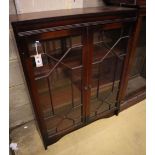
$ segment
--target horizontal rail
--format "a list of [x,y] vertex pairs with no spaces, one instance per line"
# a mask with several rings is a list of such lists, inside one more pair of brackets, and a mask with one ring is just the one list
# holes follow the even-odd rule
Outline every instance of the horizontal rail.
[[82,23],[69,25],[61,26],[47,28],[34,30],[29,31],[19,32],[18,35],[19,37],[28,36],[39,34],[49,32],[64,30],[66,30],[74,28],[86,27],[90,26],[94,26],[102,24],[107,24],[119,22],[123,22],[136,21],[136,17],[131,17],[133,18],[128,18],[118,19],[108,20],[100,21],[92,22]]

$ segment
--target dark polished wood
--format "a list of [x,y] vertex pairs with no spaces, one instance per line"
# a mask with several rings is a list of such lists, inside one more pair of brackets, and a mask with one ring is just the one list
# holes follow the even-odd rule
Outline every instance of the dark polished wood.
[[142,5],[146,5],[146,0],[103,0],[108,4],[118,4],[119,5],[126,4],[132,6],[130,5],[135,5],[139,6]]
[[25,20],[25,23],[30,22],[34,22],[38,21],[39,22],[47,20],[49,21],[50,19],[52,20],[57,19],[55,20],[61,19],[59,20],[66,19],[82,17],[92,17],[98,15],[105,15],[119,14],[123,12],[123,13],[127,13],[135,11],[134,9],[130,8],[117,7],[113,6],[114,7],[110,7],[106,6],[108,7],[95,7],[87,8],[69,9],[65,10],[47,11],[41,12],[27,13],[15,15],[11,15],[10,18],[10,20],[15,22],[16,21],[24,22]]
[[65,10],[53,11],[49,11],[41,13],[28,13],[20,15],[14,15],[10,16],[10,21],[12,21],[12,25],[19,25],[14,27],[16,27],[16,31],[20,32],[46,28],[53,27],[68,25],[82,23],[86,23],[100,21],[107,20],[109,21],[106,22],[110,22],[109,20],[111,20],[134,17],[136,16],[136,11],[134,8],[114,7],[101,7],[97,8],[89,8],[81,9]]
[[[108,7],[103,7],[80,9],[65,10],[31,13],[13,16],[10,16],[17,44],[18,49],[22,64],[27,83],[31,97],[37,121],[45,148],[59,139],[66,134],[82,127],[98,119],[109,117],[117,113],[125,107],[127,103],[120,105],[124,98],[124,91],[126,90],[128,79],[128,73],[130,69],[130,61],[134,54],[132,46],[136,46],[137,37],[133,36],[138,30],[134,28],[137,17],[137,8],[132,8],[113,6],[106,6]],[[34,54],[34,43],[39,40],[42,47],[42,50],[43,67],[36,67],[33,56]]]

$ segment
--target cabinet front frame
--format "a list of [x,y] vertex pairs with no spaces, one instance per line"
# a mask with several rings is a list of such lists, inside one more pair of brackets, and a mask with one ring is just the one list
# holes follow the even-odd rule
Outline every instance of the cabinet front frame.
[[[118,99],[117,107],[112,110],[107,112],[102,115],[95,118],[94,120],[90,121],[89,118],[90,92],[91,93],[89,88],[91,84],[92,65],[93,47],[93,33],[92,33],[98,26],[98,25],[93,25],[95,26],[90,26],[65,30],[56,31],[43,33],[35,34],[27,36],[20,36],[20,37],[17,35],[16,28],[14,30],[16,35],[16,39],[22,64],[29,90],[36,116],[43,140],[45,148],[52,143],[56,142],[59,139],[64,135],[70,132],[82,127],[91,122],[100,118],[106,117],[114,114],[118,112],[120,103],[119,105],[120,99],[118,94],[118,96],[117,101]],[[76,129],[71,129],[54,137],[50,138],[48,138],[44,122],[42,118],[42,114],[41,110],[37,104],[37,102],[39,102],[38,96],[35,84],[33,71],[32,68],[32,64],[33,63],[28,60],[29,54],[27,53],[28,49],[26,44],[30,41],[35,40],[45,40],[47,39],[63,37],[68,36],[74,34],[79,34],[80,31],[82,35],[83,49],[83,54],[82,56],[84,71],[82,78],[83,78],[82,90],[83,98],[83,109],[84,121],[83,125],[80,126],[75,128]],[[123,24],[127,21],[123,22],[123,18],[121,22],[112,22],[111,20],[110,24],[105,23],[105,24],[99,24],[99,26],[103,25],[104,28],[108,30],[109,29],[114,29],[124,25]],[[134,22],[136,18],[132,18],[131,17],[130,22]],[[121,74],[123,75],[121,76],[127,76],[125,75]],[[121,94],[121,91],[118,93]],[[129,54],[129,49],[128,52]]]

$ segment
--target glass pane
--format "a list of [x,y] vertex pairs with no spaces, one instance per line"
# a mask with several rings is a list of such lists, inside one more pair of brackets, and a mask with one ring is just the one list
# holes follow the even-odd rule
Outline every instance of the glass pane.
[[33,68],[35,76],[36,83],[39,96],[39,105],[42,110],[49,136],[56,134],[63,131],[81,124],[82,122],[82,110],[81,112],[82,106],[82,96],[81,91],[82,75],[83,70],[82,61],[82,45],[81,40],[82,40],[81,36],[71,36],[69,37],[56,39],[54,40],[49,40],[37,42],[37,50],[39,55],[40,53],[43,61],[43,66],[39,67],[36,67],[36,63],[34,57],[36,54],[36,42],[29,44],[29,50],[30,56],[33,62]]
[[121,27],[121,28],[109,30],[100,29],[94,33],[94,50],[92,68],[91,90],[91,98],[90,113],[90,117],[93,117],[112,109],[115,108],[118,90],[119,83],[122,69],[124,60],[126,53],[127,49],[127,45],[129,37],[130,30],[129,27]]
[[146,21],[147,20],[143,19],[143,22],[139,38],[138,43],[136,50],[136,53],[134,61],[132,65],[132,68],[129,76],[129,80],[126,95],[126,99],[127,99],[137,94],[139,91],[144,90],[145,90],[146,84]]

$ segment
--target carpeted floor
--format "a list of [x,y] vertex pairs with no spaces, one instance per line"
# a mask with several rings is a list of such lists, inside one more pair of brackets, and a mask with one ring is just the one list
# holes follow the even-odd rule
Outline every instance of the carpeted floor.
[[14,130],[11,134],[13,141],[14,142],[18,143],[19,150],[17,152],[18,155],[145,155],[146,153],[146,146],[145,148],[146,142],[146,105],[145,100],[133,106],[124,111],[120,113],[118,117],[116,116],[106,119],[102,119],[95,122],[83,128],[73,132],[67,135],[62,138],[56,143],[48,147],[48,150],[44,150],[40,137],[36,129],[34,122],[27,123],[26,125],[28,128],[24,128],[25,125],[18,128]]

